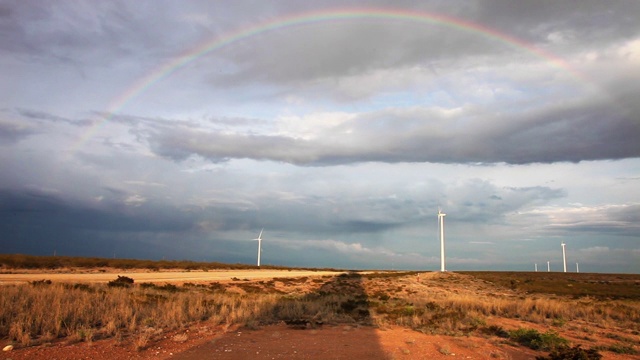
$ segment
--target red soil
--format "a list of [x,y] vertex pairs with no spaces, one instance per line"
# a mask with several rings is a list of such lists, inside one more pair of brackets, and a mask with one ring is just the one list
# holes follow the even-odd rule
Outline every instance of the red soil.
[[110,359],[179,359],[183,360],[210,359],[362,359],[382,360],[395,359],[511,359],[516,360],[535,359],[536,352],[525,348],[503,344],[499,341],[476,337],[456,337],[427,335],[400,327],[392,327],[385,330],[367,327],[341,325],[302,330],[291,328],[284,324],[261,327],[258,331],[241,328],[225,332],[221,329],[214,330],[204,327],[190,329],[184,342],[174,341],[175,333],[165,335],[156,342],[150,344],[144,349],[138,351],[131,340],[116,341],[112,339],[83,343],[68,344],[64,342],[20,349],[2,353],[0,358],[13,360],[32,359],[62,360],[81,359],[105,360]]

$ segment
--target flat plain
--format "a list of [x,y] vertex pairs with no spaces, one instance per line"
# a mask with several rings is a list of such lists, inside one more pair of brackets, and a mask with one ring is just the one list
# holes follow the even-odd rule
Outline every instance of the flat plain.
[[397,359],[640,359],[640,275],[614,274],[507,272],[475,272],[353,271],[298,269],[154,269],[70,267],[50,269],[11,269],[5,266],[0,277],[3,284],[0,294],[0,338],[3,346],[12,345],[15,349],[0,354],[1,359],[184,359]]
[[221,270],[195,271],[150,271],[146,270],[132,271],[119,271],[115,269],[102,269],[103,273],[99,271],[77,270],[73,272],[62,272],[50,273],[39,271],[34,271],[27,273],[0,273],[0,285],[26,283],[45,279],[55,282],[98,283],[108,283],[119,275],[135,279],[136,282],[158,282],[176,284],[190,282],[231,281],[233,277],[252,280],[271,279],[278,277],[292,277],[338,275],[342,271],[284,270]]

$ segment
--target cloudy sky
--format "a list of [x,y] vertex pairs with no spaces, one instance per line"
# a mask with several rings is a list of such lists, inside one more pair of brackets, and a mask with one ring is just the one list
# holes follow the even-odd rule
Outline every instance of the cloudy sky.
[[561,242],[566,242],[569,271],[600,272],[640,272],[640,2],[631,0],[497,1],[55,1],[0,0],[0,252],[255,263],[257,245],[253,240],[264,227],[262,264],[349,268],[440,269],[437,208],[446,212],[447,269],[452,270],[523,270],[562,269]]

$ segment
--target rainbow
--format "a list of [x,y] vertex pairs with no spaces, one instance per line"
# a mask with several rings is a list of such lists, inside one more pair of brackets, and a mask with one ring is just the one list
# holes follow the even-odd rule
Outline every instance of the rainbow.
[[495,29],[469,21],[438,13],[386,8],[352,8],[346,9],[323,10],[289,15],[246,27],[205,42],[155,69],[147,75],[137,80],[124,92],[112,100],[103,116],[86,131],[72,148],[71,154],[83,146],[101,127],[139,95],[161,80],[201,57],[219,49],[254,36],[276,30],[311,24],[334,21],[346,21],[367,19],[380,20],[407,21],[432,25],[444,26],[461,31],[472,33],[503,43],[518,50],[527,52],[567,72],[577,79],[587,83],[584,76],[563,59],[554,54],[539,48],[533,44]]

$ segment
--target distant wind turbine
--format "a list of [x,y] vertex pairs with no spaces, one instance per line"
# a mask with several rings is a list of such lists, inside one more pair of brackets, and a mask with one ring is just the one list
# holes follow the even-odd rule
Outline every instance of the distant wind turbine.
[[576,264],[576,273],[579,273],[579,265],[577,261]]
[[547,261],[547,271],[550,272],[550,261]]
[[263,227],[257,239],[252,239],[258,241],[258,245],[257,262],[257,266],[260,267],[261,249],[262,234],[264,229]]
[[567,272],[566,255],[565,246],[567,245],[563,242],[561,243],[563,255],[563,269],[565,273]]
[[539,272],[538,271],[537,263],[534,264],[535,272]]
[[445,255],[444,234],[444,218],[447,214],[442,213],[440,208],[438,211],[438,222],[440,233],[441,255],[441,272],[445,272]]

